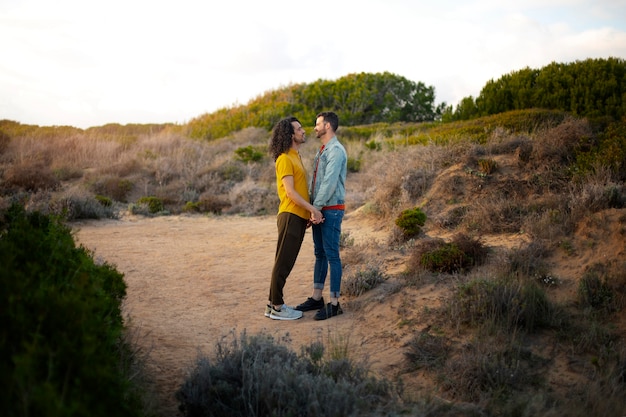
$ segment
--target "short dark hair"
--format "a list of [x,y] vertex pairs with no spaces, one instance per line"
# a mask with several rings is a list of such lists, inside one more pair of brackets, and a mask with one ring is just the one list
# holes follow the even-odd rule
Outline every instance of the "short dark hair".
[[332,130],[336,132],[339,126],[339,119],[336,113],[335,113],[331,111],[320,112],[316,117],[316,118],[323,117],[324,121],[330,123]]

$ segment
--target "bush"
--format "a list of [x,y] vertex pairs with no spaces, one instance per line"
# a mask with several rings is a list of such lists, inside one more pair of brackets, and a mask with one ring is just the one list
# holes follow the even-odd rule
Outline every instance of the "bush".
[[265,154],[251,145],[245,147],[241,147],[235,150],[235,155],[236,153],[238,159],[246,163],[253,162],[258,162],[262,160]]
[[537,329],[555,326],[561,324],[562,316],[559,309],[552,304],[547,297],[544,290],[536,283],[532,281],[520,281],[508,278],[495,279],[497,280],[475,279],[460,286],[453,295],[449,307],[450,318],[460,324],[496,326],[506,331],[512,331],[516,329],[524,329],[531,332]]
[[402,231],[405,238],[408,239],[418,235],[421,231],[421,227],[425,224],[427,217],[425,213],[419,208],[414,208],[410,209],[407,209],[401,212],[399,216],[396,218],[395,223]]
[[409,269],[414,272],[419,266],[431,272],[448,273],[466,272],[474,266],[483,264],[487,256],[488,250],[479,239],[472,238],[464,234],[459,234],[454,237],[451,242],[446,242],[442,240],[436,240],[428,242],[418,246],[412,256],[409,262]]
[[113,218],[117,218],[118,215],[113,206],[111,200],[101,196],[95,196],[79,193],[74,193],[57,198],[51,203],[51,207],[52,212],[58,215],[62,215],[67,220],[90,219]]
[[126,287],[121,274],[108,264],[96,265],[88,251],[75,246],[71,231],[55,217],[48,217],[38,212],[28,213],[19,205],[14,205],[0,215],[0,331],[0,407],[4,415],[75,416],[140,416],[141,405],[120,364],[120,351],[129,349],[121,340],[124,327],[121,312],[121,303],[126,294]]
[[60,182],[49,167],[43,163],[39,162],[30,163],[15,164],[9,167],[5,173],[5,186],[12,186],[17,187],[26,191],[54,190],[59,188]]
[[223,341],[217,343],[217,359],[213,362],[204,355],[197,359],[196,366],[177,392],[176,397],[180,404],[179,408],[185,416],[242,416],[250,417],[265,416],[333,416],[374,415],[378,409],[392,404],[395,398],[390,384],[371,377],[364,368],[355,366],[345,358],[323,361],[324,348],[317,342],[309,349],[303,349],[303,355],[297,355],[285,346],[278,345],[270,336],[263,335],[247,336],[244,332],[239,339],[234,339],[229,346]]
[[142,197],[138,200],[138,204],[147,206],[148,210],[150,214],[155,214],[160,212],[164,210],[164,206],[162,200],[156,197],[152,196],[145,196],[147,197]]
[[361,159],[357,159],[355,158],[349,157],[347,161],[347,168],[348,172],[352,173],[356,173],[360,171],[361,165]]
[[342,293],[348,296],[359,296],[385,282],[387,278],[383,272],[378,267],[370,266],[364,270],[358,270],[354,275],[347,277],[342,284]]
[[607,282],[606,276],[603,270],[602,265],[598,264],[593,266],[586,271],[579,282],[577,293],[579,303],[584,307],[590,307],[593,309],[608,312],[613,312],[617,309],[615,301],[615,293],[611,287]]

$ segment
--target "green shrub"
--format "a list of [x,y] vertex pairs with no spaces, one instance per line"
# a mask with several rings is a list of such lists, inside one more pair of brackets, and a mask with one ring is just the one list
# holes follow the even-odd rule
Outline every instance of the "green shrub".
[[95,198],[102,206],[107,207],[111,207],[112,205],[112,200],[109,198],[105,196],[100,195],[96,195]]
[[483,264],[487,256],[488,250],[479,239],[472,238],[464,234],[458,234],[449,242],[445,242],[441,240],[437,240],[417,247],[412,259],[409,263],[415,270],[418,265],[432,272],[449,273],[465,272],[474,266]]
[[477,161],[479,168],[479,170],[483,173],[487,175],[491,174],[492,173],[496,170],[498,166],[496,161],[492,159],[480,159]]
[[348,157],[347,164],[347,168],[348,172],[355,173],[360,171],[361,165],[361,159],[351,158],[353,157]]
[[407,209],[401,212],[399,216],[396,218],[395,223],[402,231],[405,238],[409,239],[410,238],[418,235],[421,231],[421,227],[425,224],[427,217],[425,213],[421,209],[416,207],[417,208]]
[[149,213],[154,214],[158,213],[164,210],[164,206],[162,200],[156,197],[152,196],[141,197],[138,201],[138,204],[147,205]]
[[246,163],[253,162],[258,162],[262,160],[264,156],[264,153],[251,145],[245,147],[241,147],[235,150],[235,153],[238,159]]
[[141,405],[120,363],[120,351],[130,349],[122,341],[123,325],[121,305],[126,293],[126,287],[121,274],[108,264],[96,265],[90,253],[84,248],[75,246],[71,231],[55,217],[45,216],[39,212],[27,213],[20,205],[13,205],[4,213],[0,213],[0,332],[0,408],[6,416],[131,416],[140,415]]

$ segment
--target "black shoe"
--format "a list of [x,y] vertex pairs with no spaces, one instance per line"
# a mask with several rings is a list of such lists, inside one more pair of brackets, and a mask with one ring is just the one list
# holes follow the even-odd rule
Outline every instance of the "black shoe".
[[327,303],[323,308],[318,311],[314,317],[315,320],[324,320],[331,317],[343,314],[343,310],[341,308],[339,302],[336,306],[331,303]]
[[311,297],[309,297],[305,302],[295,307],[295,310],[304,311],[318,310],[324,307],[324,301],[323,296],[320,300],[316,300]]

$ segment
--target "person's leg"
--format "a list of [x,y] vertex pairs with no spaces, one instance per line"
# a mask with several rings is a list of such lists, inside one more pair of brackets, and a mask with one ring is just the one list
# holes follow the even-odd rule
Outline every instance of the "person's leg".
[[341,227],[344,214],[344,210],[328,210],[324,212],[325,221],[322,230],[322,236],[324,251],[330,270],[330,296],[332,304],[336,304],[340,295],[341,282],[342,278],[342,265],[340,257],[340,249]]
[[306,220],[290,213],[280,213],[277,218],[278,236],[277,247],[274,266],[272,271],[269,296],[270,303],[275,306],[280,306],[284,304],[283,291],[287,278],[292,270],[294,266],[302,244],[306,230]]
[[313,236],[315,260],[313,278],[313,294],[302,303],[296,306],[296,310],[305,311],[318,310],[324,306],[324,302],[322,293],[328,269],[328,263],[325,255],[323,242],[322,239],[322,224],[316,225],[312,225],[312,232]]
[[324,234],[325,223],[320,223],[320,224],[312,226],[312,230],[314,246],[315,261],[313,279],[314,298],[318,299],[321,297],[314,297],[317,295],[321,296],[322,289],[323,290],[328,270],[328,262],[325,251]]

